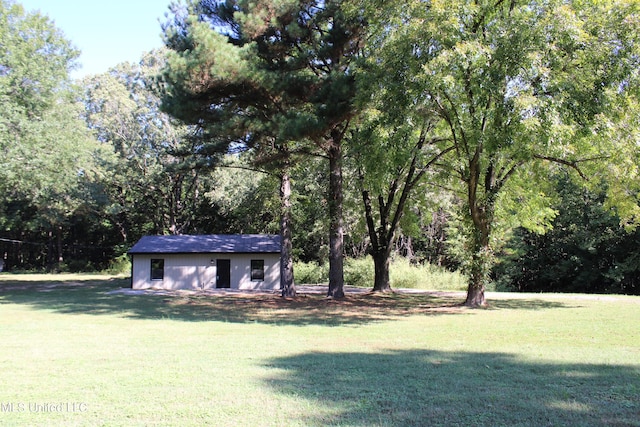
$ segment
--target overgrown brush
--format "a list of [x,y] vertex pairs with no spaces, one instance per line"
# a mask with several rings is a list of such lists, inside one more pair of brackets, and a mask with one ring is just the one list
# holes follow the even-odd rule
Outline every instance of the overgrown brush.
[[328,264],[321,265],[315,262],[303,263],[305,262],[294,262],[294,274],[296,283],[301,284],[319,284],[328,282]]
[[[463,275],[458,272],[452,272],[444,268],[428,264],[413,264],[407,259],[399,257],[392,260],[390,267],[390,279],[392,288],[424,289],[461,291],[466,289],[466,280]],[[345,284],[351,286],[372,288],[374,281],[374,265],[372,259],[368,257],[355,259],[351,258],[345,259],[344,272]],[[296,262],[294,266],[295,281],[299,284],[316,284],[328,282],[328,266],[324,264]]]

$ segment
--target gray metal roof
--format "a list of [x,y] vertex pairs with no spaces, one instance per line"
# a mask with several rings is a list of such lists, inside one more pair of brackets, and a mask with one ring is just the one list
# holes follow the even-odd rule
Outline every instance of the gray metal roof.
[[281,240],[279,235],[237,234],[231,235],[176,235],[144,236],[130,249],[129,254],[167,254],[178,253],[182,254],[189,253],[280,253]]

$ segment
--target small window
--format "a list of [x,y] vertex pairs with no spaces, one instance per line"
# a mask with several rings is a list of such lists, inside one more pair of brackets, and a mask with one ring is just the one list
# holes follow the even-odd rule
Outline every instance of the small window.
[[164,276],[164,259],[151,259],[151,280],[163,280]]
[[251,280],[254,281],[264,281],[264,260],[251,260]]

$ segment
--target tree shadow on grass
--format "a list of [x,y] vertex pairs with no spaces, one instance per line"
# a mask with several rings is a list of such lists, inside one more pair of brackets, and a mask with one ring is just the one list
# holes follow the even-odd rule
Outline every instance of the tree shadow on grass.
[[[0,303],[24,304],[40,309],[72,314],[111,315],[140,319],[169,319],[183,321],[216,321],[240,323],[257,322],[268,324],[306,325],[313,324],[334,326],[363,324],[414,315],[427,315],[468,314],[474,311],[461,306],[460,295],[434,292],[424,293],[389,293],[385,294],[353,293],[340,300],[326,299],[323,294],[303,294],[293,299],[283,299],[276,293],[216,293],[212,294],[190,293],[154,294],[132,295],[117,291],[128,286],[128,279],[108,280],[64,281],[59,282],[6,280],[0,282]],[[538,300],[518,299],[514,305],[498,299],[489,307],[493,309],[512,308],[533,310],[566,307],[563,303]]]
[[489,426],[640,426],[640,371],[637,367],[587,364],[557,364],[524,360],[510,354],[427,351],[389,351],[381,353],[329,353],[315,352],[272,359],[266,366],[278,371],[265,382],[279,394],[309,401],[312,408],[318,409],[312,416],[301,413],[298,420],[304,425],[395,426]]
[[535,310],[559,308],[576,308],[580,306],[576,304],[570,304],[565,301],[563,302],[546,300],[534,298],[517,298],[517,294],[516,297],[512,298],[489,299],[487,305],[484,309],[491,310],[507,309],[518,310],[526,309],[527,310]]

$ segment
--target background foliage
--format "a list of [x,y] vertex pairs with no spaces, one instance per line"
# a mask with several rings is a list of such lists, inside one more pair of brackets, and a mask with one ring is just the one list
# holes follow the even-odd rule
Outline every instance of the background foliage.
[[553,228],[544,234],[539,234],[520,228],[515,231],[507,244],[501,262],[494,270],[499,289],[523,291],[610,293],[638,294],[640,259],[640,230],[627,231],[620,226],[620,218],[614,210],[607,208],[604,189],[591,191],[573,182],[565,175],[559,175],[553,180],[560,196],[555,205],[558,214],[553,223]]
[[[392,287],[428,286],[429,281],[451,281],[451,289],[460,287],[456,273],[470,264],[468,211],[469,201],[462,181],[475,166],[487,172],[484,183],[490,183],[491,171],[506,173],[513,164],[519,166],[497,194],[484,194],[476,203],[492,209],[491,244],[498,263],[489,274],[498,289],[525,291],[612,292],[639,293],[638,192],[638,55],[624,56],[637,45],[638,6],[624,0],[606,5],[580,1],[570,6],[550,1],[556,16],[525,8],[516,13],[461,1],[455,11],[438,3],[425,12],[423,2],[344,2],[344,12],[366,14],[368,38],[350,50],[357,95],[349,94],[352,110],[360,112],[344,130],[344,223],[345,283],[368,287],[373,281],[371,236],[364,218],[362,191],[367,188],[375,202],[399,203],[393,187],[405,177],[411,161],[422,166],[439,153],[448,154],[453,135],[467,125],[476,130],[466,136],[485,145],[482,153],[491,155],[473,166],[474,156],[440,157],[412,188],[390,247]],[[279,177],[256,168],[257,154],[238,144],[223,153],[212,150],[199,127],[179,122],[161,110],[162,86],[157,77],[166,65],[167,50],[148,52],[135,64],[119,64],[108,72],[73,82],[69,76],[79,53],[47,17],[28,12],[12,1],[0,0],[0,221],[0,256],[4,271],[128,271],[126,251],[144,234],[277,233],[279,229]],[[326,283],[329,251],[329,170],[325,153],[307,140],[287,147],[298,151],[296,161],[291,163],[293,251],[297,283]],[[494,45],[479,33],[458,34],[459,25],[474,28],[473,16],[503,25],[505,33],[493,33]],[[563,172],[560,164],[549,166],[548,157],[576,159],[587,154],[590,161],[580,164],[580,172]],[[497,133],[483,137],[468,106],[484,111]],[[451,132],[441,116],[459,111],[460,121]],[[545,30],[559,49],[541,54]],[[535,158],[533,142],[547,154],[521,169],[518,162]],[[233,54],[220,51],[220,68],[233,63]],[[491,59],[491,45],[514,63]],[[449,97],[450,107],[435,111],[433,101]],[[543,17],[527,34],[521,24]],[[374,208],[373,218],[378,222],[384,203]],[[504,104],[488,102],[500,91]],[[273,154],[274,147],[264,146],[260,155]],[[594,8],[608,8],[608,14],[592,13]],[[314,117],[306,110],[300,113],[308,121]],[[562,73],[550,76],[551,65]],[[277,127],[278,133],[296,130]],[[579,75],[565,70],[581,68]],[[416,144],[426,134],[425,145]],[[515,59],[527,62],[519,68]]]

